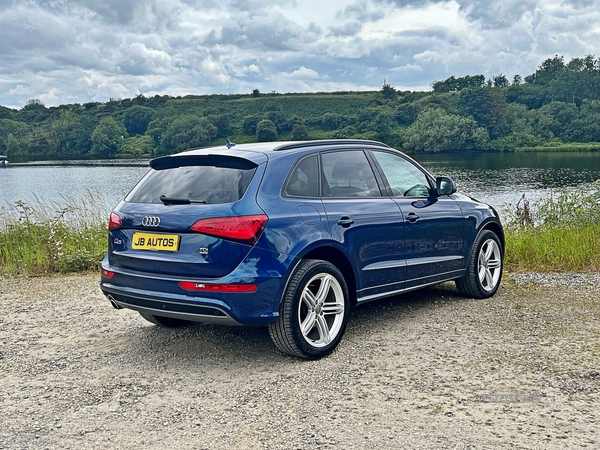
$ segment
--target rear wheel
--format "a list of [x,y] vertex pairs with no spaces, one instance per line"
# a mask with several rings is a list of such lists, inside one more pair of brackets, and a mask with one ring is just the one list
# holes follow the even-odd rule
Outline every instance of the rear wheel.
[[456,281],[456,286],[460,293],[466,296],[477,298],[487,298],[493,296],[498,288],[502,277],[503,255],[503,251],[501,243],[497,235],[493,232],[489,230],[484,230],[477,237],[473,245],[468,262],[467,271],[464,276]]
[[269,326],[269,331],[272,339],[279,350],[287,354],[307,359],[316,359],[331,353],[339,343],[345,331],[349,310],[349,298],[348,291],[344,278],[338,269],[328,262],[319,260],[303,260],[292,276],[287,287],[280,305],[278,321]]
[[168,317],[162,316],[153,315],[143,312],[139,311],[139,313],[143,318],[152,323],[159,326],[169,328],[174,328],[184,326],[190,324],[191,322],[186,320]]

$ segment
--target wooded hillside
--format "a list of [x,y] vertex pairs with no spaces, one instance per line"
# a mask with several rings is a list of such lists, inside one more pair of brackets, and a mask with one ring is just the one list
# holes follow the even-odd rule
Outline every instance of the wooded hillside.
[[568,150],[577,149],[600,150],[600,60],[590,55],[567,62],[560,56],[545,60],[533,74],[523,77],[515,75],[511,81],[502,74],[486,80],[484,75],[453,77],[432,83],[432,90],[427,92],[400,92],[385,82],[380,91],[297,94],[260,93],[257,89],[246,95],[216,95],[179,97],[161,96],[147,97],[140,95],[131,99],[112,99],[106,103],[71,104],[48,108],[37,99],[30,100],[23,108],[16,110],[0,106],[0,154],[6,154],[11,159],[145,157],[172,153],[193,147],[221,144],[228,138],[235,142],[337,138],[365,138],[379,140],[410,152],[470,151],[514,151],[534,148]]

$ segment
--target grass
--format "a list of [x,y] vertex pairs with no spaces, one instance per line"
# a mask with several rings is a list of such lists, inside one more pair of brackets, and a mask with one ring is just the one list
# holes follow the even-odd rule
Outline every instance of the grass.
[[514,150],[517,152],[595,152],[600,151],[600,143],[595,142],[585,143],[562,143],[548,142],[539,146],[527,147],[519,147]]
[[600,224],[588,224],[578,228],[567,226],[554,226],[550,227],[521,229],[507,228],[506,233],[506,257],[505,266],[507,270],[519,272],[536,271],[540,272],[571,271],[577,272],[588,271],[600,271]]
[[[0,207],[0,274],[39,274],[81,272],[98,270],[107,246],[106,211],[99,211],[96,205],[102,204],[99,194],[88,193],[88,197],[78,201],[64,197],[61,202],[44,203],[39,200],[31,204],[20,201]],[[560,191],[549,198],[530,206],[524,196],[513,211],[507,211],[505,264],[508,271],[538,271],[542,272],[565,271],[600,271],[600,180],[584,189]]]
[[586,187],[575,190],[562,190],[546,199],[539,200],[532,208],[524,196],[518,204],[513,214],[507,214],[510,218],[505,228],[506,234],[506,269],[514,271],[600,271],[600,180]]
[[0,207],[0,272],[8,274],[40,274],[81,272],[98,270],[103,256],[106,250],[107,234],[106,219],[108,212],[98,211],[96,205],[101,204],[98,194],[88,193],[87,197],[76,201],[71,198],[63,198],[61,202],[45,203],[37,199],[32,204],[20,201]]

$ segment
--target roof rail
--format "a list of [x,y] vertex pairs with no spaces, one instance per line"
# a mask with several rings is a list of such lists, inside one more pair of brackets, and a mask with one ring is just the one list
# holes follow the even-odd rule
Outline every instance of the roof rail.
[[358,139],[327,139],[323,140],[305,141],[300,141],[292,143],[285,144],[274,148],[273,151],[281,151],[315,146],[332,145],[344,145],[351,144],[358,145],[356,144],[370,145],[388,148],[390,148],[388,145],[377,141]]

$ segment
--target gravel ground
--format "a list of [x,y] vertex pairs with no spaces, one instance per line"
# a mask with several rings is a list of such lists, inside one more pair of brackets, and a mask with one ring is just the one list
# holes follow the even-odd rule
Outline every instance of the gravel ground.
[[158,448],[163,449],[264,448],[268,449],[509,448],[513,449],[600,448],[600,274],[514,274],[506,278],[496,297],[483,301],[458,297],[452,283],[354,309],[344,339],[333,355],[318,361],[302,361],[277,353],[264,328],[231,328],[199,324],[176,330],[159,329],[129,310],[115,311],[100,293],[96,276],[25,277],[0,279],[0,449]]

